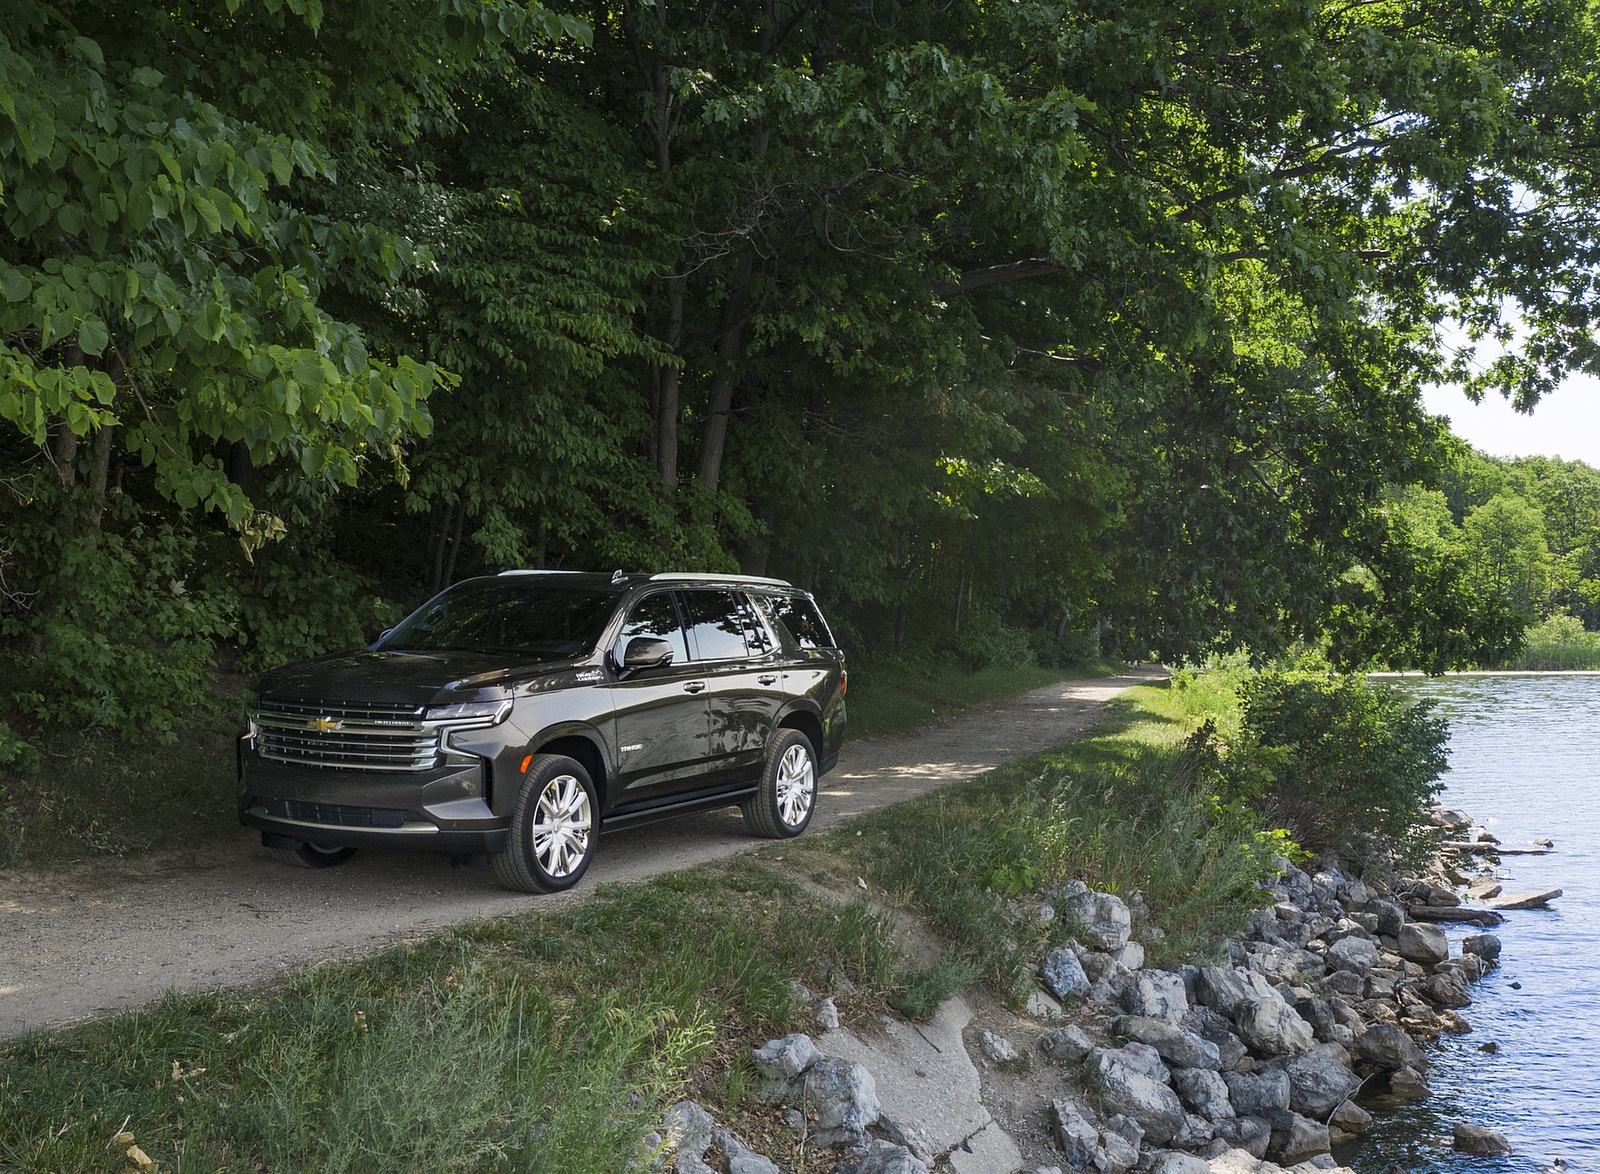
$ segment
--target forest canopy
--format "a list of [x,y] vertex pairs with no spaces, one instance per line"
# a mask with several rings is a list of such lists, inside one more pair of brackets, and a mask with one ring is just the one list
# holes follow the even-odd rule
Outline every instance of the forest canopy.
[[[819,592],[859,656],[922,663],[1113,654],[1174,660],[1311,642],[1342,664],[1440,669],[1504,659],[1529,621],[1560,610],[1600,620],[1589,534],[1594,478],[1574,469],[1533,477],[1466,459],[1419,394],[1440,382],[1532,407],[1570,371],[1596,371],[1600,31],[1588,2],[886,2],[634,3],[557,11],[512,0],[16,0],[0,58],[0,706],[19,719],[158,736],[202,703],[217,656],[246,668],[358,643],[449,580],[510,567],[742,570],[784,576]],[[1450,340],[1464,336],[1505,353],[1482,368]],[[1469,488],[1501,474],[1507,494]]]

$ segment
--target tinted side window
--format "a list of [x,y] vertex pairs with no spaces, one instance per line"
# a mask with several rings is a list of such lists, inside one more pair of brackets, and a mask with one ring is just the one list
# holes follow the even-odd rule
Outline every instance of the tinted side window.
[[790,633],[801,648],[809,649],[832,648],[836,647],[830,631],[813,601],[802,597],[779,596],[771,600],[775,616]]
[[730,591],[706,590],[692,590],[682,593],[688,612],[688,624],[693,634],[697,660],[726,660],[746,657],[749,653],[746,634],[756,626],[756,619],[742,596]]
[[687,643],[671,592],[659,592],[639,601],[630,611],[623,625],[617,648],[624,651],[630,639],[637,637],[654,637],[669,640],[673,649],[672,664],[682,664],[689,659]]

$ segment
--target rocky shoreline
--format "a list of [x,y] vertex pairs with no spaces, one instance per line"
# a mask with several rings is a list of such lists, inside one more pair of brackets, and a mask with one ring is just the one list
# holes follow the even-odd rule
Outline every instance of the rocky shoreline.
[[[1456,813],[1435,810],[1442,848],[1430,872],[1380,889],[1326,866],[1310,874],[1282,859],[1267,898],[1220,964],[1146,968],[1143,944],[1161,936],[1140,905],[1071,881],[1034,902],[1012,902],[1007,913],[1062,927],[1058,941],[1038,964],[1040,987],[1017,1022],[1023,1050],[1004,1032],[970,1031],[967,1045],[982,1069],[1012,1071],[1036,1100],[1054,1146],[1050,1163],[1027,1166],[1037,1174],[1084,1170],[1100,1174],[1247,1174],[1340,1169],[1330,1150],[1362,1136],[1374,1118],[1355,1101],[1409,1100],[1429,1096],[1427,1045],[1444,1033],[1471,1030],[1460,1010],[1471,1004],[1470,986],[1498,965],[1501,943],[1491,932],[1469,934],[1452,957],[1443,922],[1491,928],[1503,919],[1495,908],[1461,899],[1498,897],[1471,864],[1495,846],[1486,839],[1465,840],[1470,822]],[[788,1106],[786,1120],[816,1156],[806,1166],[836,1174],[927,1174],[931,1170],[1009,1174],[1024,1167],[991,1159],[974,1164],[970,1146],[941,1148],[935,1128],[884,1114],[872,1071],[858,1060],[827,1054],[811,1036],[800,1033],[769,1042],[751,1055],[766,1100]],[[648,1143],[677,1174],[781,1174],[782,1166],[746,1147],[694,1102],[679,1102]],[[1456,1122],[1451,1144],[1464,1154],[1509,1154],[1508,1139],[1470,1122]],[[819,1031],[838,1027],[837,1005],[802,990]],[[1546,902],[1560,891],[1513,898]]]

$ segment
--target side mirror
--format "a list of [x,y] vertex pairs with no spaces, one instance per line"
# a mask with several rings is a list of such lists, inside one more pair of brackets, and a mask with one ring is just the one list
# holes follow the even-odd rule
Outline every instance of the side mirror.
[[663,667],[671,662],[673,654],[672,645],[668,640],[655,637],[639,636],[630,640],[624,650],[621,667],[625,670],[632,671]]

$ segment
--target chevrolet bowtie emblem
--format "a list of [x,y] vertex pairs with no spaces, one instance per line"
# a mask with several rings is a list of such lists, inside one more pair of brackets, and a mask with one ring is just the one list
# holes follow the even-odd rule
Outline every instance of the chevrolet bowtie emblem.
[[308,724],[308,728],[317,732],[325,733],[339,730],[343,722],[331,717],[323,716],[311,720]]

